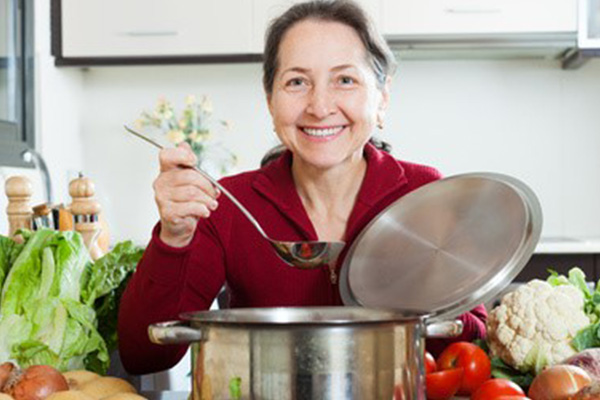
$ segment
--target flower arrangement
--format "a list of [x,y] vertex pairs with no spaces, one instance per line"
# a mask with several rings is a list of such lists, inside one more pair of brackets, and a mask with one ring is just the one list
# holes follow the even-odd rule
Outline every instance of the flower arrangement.
[[167,139],[176,146],[183,141],[188,143],[198,158],[200,164],[209,161],[219,168],[219,174],[225,174],[237,161],[237,157],[214,139],[214,133],[219,127],[225,130],[230,130],[229,122],[222,120],[215,121],[213,117],[213,104],[207,96],[203,96],[199,102],[194,94],[185,97],[185,106],[181,114],[177,115],[174,105],[163,97],[159,98],[153,112],[143,111],[134,125],[139,129],[150,126],[157,128],[164,133]]

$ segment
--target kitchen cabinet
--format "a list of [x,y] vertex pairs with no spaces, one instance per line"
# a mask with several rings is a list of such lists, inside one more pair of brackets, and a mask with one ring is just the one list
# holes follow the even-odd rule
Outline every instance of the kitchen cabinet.
[[178,0],[174,2],[166,0],[52,0],[53,53],[57,58],[57,65],[61,60],[76,59],[129,59],[153,57],[190,57],[215,56],[249,54],[252,31],[252,2],[245,0]]
[[[291,5],[302,0],[179,0],[173,3],[166,0],[52,0],[52,51],[58,65],[154,64],[188,62],[237,62],[260,61],[264,45],[264,34],[270,20],[283,12]],[[357,0],[371,14],[377,24],[381,18],[381,1]]]
[[577,26],[577,0],[431,0],[382,0],[382,12],[383,34],[389,37],[417,35],[454,35],[477,34],[513,33],[547,33],[576,32]]

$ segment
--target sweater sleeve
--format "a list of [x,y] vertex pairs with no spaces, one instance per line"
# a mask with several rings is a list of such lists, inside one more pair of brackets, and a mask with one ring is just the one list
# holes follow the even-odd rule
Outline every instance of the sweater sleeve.
[[463,323],[463,333],[457,337],[440,339],[428,339],[426,342],[426,348],[436,359],[448,345],[455,342],[464,341],[472,341],[479,338],[485,338],[486,334],[486,330],[487,312],[484,305],[480,304],[472,310],[461,315],[457,319]]
[[154,323],[178,320],[181,312],[208,309],[225,281],[223,252],[215,236],[210,234],[209,224],[201,220],[193,240],[188,246],[181,248],[173,248],[159,240],[160,224],[155,227],[152,238],[121,299],[118,322],[119,348],[121,360],[125,369],[132,374],[145,374],[167,369],[175,365],[185,354],[188,345],[158,345],[150,342],[147,330],[149,325]]

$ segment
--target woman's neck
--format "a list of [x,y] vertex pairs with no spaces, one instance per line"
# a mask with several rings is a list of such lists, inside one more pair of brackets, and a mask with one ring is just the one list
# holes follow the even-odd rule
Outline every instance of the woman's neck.
[[340,240],[343,236],[348,219],[353,208],[364,177],[366,173],[367,164],[362,153],[332,168],[325,169],[309,166],[295,158],[292,164],[292,173],[298,193],[309,216],[321,240]]

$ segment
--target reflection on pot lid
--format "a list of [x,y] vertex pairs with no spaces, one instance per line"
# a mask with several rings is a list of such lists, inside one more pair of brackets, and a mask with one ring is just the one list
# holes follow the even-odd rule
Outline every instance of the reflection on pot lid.
[[345,258],[341,273],[340,292],[344,304],[397,310],[408,315],[419,315],[438,319],[452,318],[494,297],[518,275],[531,256],[541,234],[542,214],[538,199],[529,187],[515,178],[495,173],[472,173],[450,177],[430,183],[399,199],[379,214],[357,237]]

